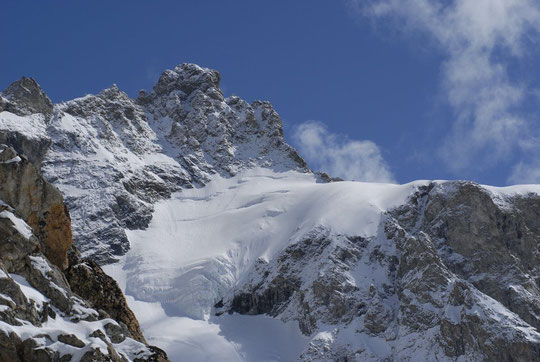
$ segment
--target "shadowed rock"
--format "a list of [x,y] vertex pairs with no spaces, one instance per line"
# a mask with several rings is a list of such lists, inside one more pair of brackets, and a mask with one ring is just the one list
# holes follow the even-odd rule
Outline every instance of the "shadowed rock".
[[13,148],[0,146],[0,199],[14,208],[19,216],[31,227],[35,236],[39,239],[44,253],[50,261],[62,269],[67,268],[68,264],[66,253],[72,244],[71,221],[69,213],[63,201],[63,197],[55,187],[45,181],[39,170],[23,156],[17,154]]
[[0,96],[0,111],[7,111],[22,116],[38,113],[46,115],[47,117],[51,115],[53,111],[53,105],[51,101],[33,78],[22,77],[20,80],[14,82],[5,90],[1,94],[2,100]]

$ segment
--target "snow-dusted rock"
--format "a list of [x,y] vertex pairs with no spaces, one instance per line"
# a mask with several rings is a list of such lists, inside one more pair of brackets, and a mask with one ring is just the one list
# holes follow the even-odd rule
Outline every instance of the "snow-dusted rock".
[[[483,187],[469,182],[447,182],[422,185],[415,194],[402,206],[388,210],[379,225],[378,233],[371,237],[337,234],[326,228],[317,228],[267,262],[258,261],[244,280],[217,307],[217,313],[268,314],[286,321],[296,320],[303,333],[314,338],[300,358],[307,361],[340,360],[489,360],[501,361],[512,360],[535,361],[540,358],[540,335],[538,327],[538,279],[540,262],[538,250],[540,230],[537,217],[539,204],[538,187],[522,192]],[[331,337],[321,341],[319,333],[328,333]]]
[[281,121],[278,115],[268,102],[255,101],[251,105],[236,96],[225,98],[219,88],[221,76],[217,71],[200,67],[193,64],[182,64],[171,70],[165,71],[150,93],[141,95],[138,100],[139,104],[143,105],[148,114],[149,122],[160,136],[175,149],[175,156],[190,173],[197,182],[205,182],[211,174],[218,173],[225,176],[231,176],[247,166],[261,166],[282,171],[294,169],[307,170],[307,166],[301,157],[284,141]]
[[71,211],[75,244],[79,246],[84,257],[91,255],[102,262],[114,260],[114,255],[122,255],[129,247],[124,228],[134,229],[147,227],[153,211],[152,203],[178,189],[189,182],[185,173],[175,160],[164,154],[161,147],[156,142],[156,136],[147,123],[143,110],[114,86],[94,96],[88,96],[58,105],[54,115],[48,124],[47,131],[52,143],[42,165],[44,176],[61,190]]
[[115,85],[95,95],[89,95],[53,106],[34,80],[25,78],[15,83],[5,91],[0,116],[0,140],[10,144],[34,162],[42,162],[43,175],[61,190],[71,211],[75,243],[80,249],[84,257],[91,256],[102,263],[114,261],[130,248],[124,229],[145,229],[152,217],[154,203],[181,189],[204,185],[214,173],[230,177],[246,167],[261,166],[282,171],[293,169],[309,171],[303,159],[285,142],[280,118],[268,102],[255,101],[251,105],[237,97],[224,98],[219,87],[220,76],[218,72],[191,64],[183,64],[165,72],[150,93],[141,95],[137,100],[132,100]]
[[538,277],[540,273],[540,251],[539,246],[540,224],[538,217],[540,213],[540,194],[531,191],[520,192],[519,187],[501,188],[482,187],[469,181],[441,184],[433,184],[419,193],[412,202],[395,211],[401,224],[410,232],[414,234],[426,233],[433,242],[444,264],[455,274],[473,285],[482,292],[498,301],[533,327],[540,330],[540,287]]
[[46,117],[53,113],[53,105],[51,101],[48,97],[42,90],[36,81],[32,78],[23,77],[19,80],[14,82],[5,90],[0,95],[0,112],[5,110],[12,113],[23,116],[35,114],[42,114]]

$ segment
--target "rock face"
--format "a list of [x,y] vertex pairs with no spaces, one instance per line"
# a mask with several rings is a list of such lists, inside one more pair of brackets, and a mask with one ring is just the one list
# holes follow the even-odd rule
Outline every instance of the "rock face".
[[[58,190],[46,182],[34,166],[11,148],[4,145],[0,153],[0,266],[0,322],[2,326],[0,333],[0,361],[68,361],[72,360],[105,361],[166,361],[166,354],[154,347],[148,347],[134,317],[116,283],[96,265],[84,274],[84,284],[72,275],[78,275],[74,271],[87,267],[73,255],[68,262],[68,248],[75,256],[77,252],[71,245],[72,241],[69,214]],[[98,287],[103,289],[100,294],[93,293]],[[110,309],[114,314],[96,308]],[[125,319],[126,314],[131,320]]]
[[441,258],[452,272],[473,285],[482,292],[503,304],[507,308],[518,315],[526,322],[540,330],[540,251],[539,237],[540,233],[540,196],[536,194],[524,195],[503,198],[493,197],[489,191],[469,181],[444,185],[434,185],[418,195],[411,205],[407,205],[396,211],[398,218],[407,231],[415,233],[425,232],[441,250]]
[[65,273],[68,281],[72,288],[73,292],[87,300],[96,310],[100,310],[106,313],[115,320],[124,324],[132,337],[139,342],[146,343],[138,322],[134,314],[128,306],[123,294],[115,280],[103,272],[103,270],[94,262],[90,260],[83,261],[74,257],[69,269]]
[[22,116],[34,114],[42,114],[49,117],[53,111],[53,105],[51,101],[33,78],[22,77],[21,79],[13,83],[5,90],[0,94],[0,111],[7,111]]
[[244,283],[216,306],[216,313],[268,314],[286,321],[296,320],[304,334],[313,338],[308,348],[301,356],[301,360],[421,360],[540,361],[539,304],[540,231],[538,220],[540,200],[538,195],[500,195],[471,182],[432,183],[419,189],[406,204],[387,213],[380,225],[378,235],[371,238],[334,234],[326,228],[316,229],[301,241],[288,247],[270,262],[259,262]]
[[43,252],[51,262],[62,269],[66,269],[68,265],[66,253],[72,244],[71,224],[69,212],[63,202],[62,196],[56,188],[45,181],[38,169],[23,156],[19,156],[14,149],[4,145],[0,147],[0,199],[15,208],[20,216],[35,232],[43,247]]

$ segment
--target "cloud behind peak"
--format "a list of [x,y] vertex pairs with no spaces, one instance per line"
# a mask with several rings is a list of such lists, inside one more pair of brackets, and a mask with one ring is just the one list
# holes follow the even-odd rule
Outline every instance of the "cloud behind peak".
[[352,140],[346,137],[331,133],[323,123],[314,121],[309,121],[301,124],[297,127],[294,137],[300,152],[312,167],[328,173],[332,176],[350,180],[370,182],[395,182],[394,178],[387,165],[378,146],[374,142],[366,140]]

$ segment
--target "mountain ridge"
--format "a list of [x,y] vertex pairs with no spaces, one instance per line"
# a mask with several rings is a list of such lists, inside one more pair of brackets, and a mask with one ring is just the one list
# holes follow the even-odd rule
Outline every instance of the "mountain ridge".
[[[268,102],[255,101],[250,104],[235,96],[225,98],[219,87],[220,73],[192,64],[183,64],[164,72],[152,90],[132,100],[115,85],[98,93],[53,105],[34,79],[25,78],[13,84],[0,97],[0,139],[40,166],[45,178],[60,189],[70,210],[75,244],[81,249],[82,258],[94,258],[118,281],[149,339],[165,348],[172,359],[192,355],[194,360],[227,355],[232,360],[254,360],[278,357],[308,361],[339,360],[540,360],[540,223],[540,187],[536,185],[497,188],[464,181],[417,181],[404,185],[351,182],[328,183],[332,177],[312,172],[298,153],[285,142],[280,117]],[[264,314],[284,323],[271,325],[276,330],[291,333],[302,349],[263,335],[260,341],[247,338],[265,323]],[[246,331],[229,327],[248,314],[253,322]],[[217,343],[222,350],[196,349],[205,339]],[[202,334],[187,335],[181,331],[196,324]],[[84,279],[84,267],[76,277]],[[268,342],[268,348],[253,348]]]
[[[34,114],[36,125],[30,129],[12,129],[24,139],[39,137],[43,146],[36,150],[30,150],[22,144],[12,142],[17,149],[38,161],[43,153],[42,168],[46,178],[62,190],[73,217],[76,243],[85,257],[90,256],[101,262],[110,262],[129,249],[124,229],[146,228],[151,218],[154,202],[184,188],[204,185],[212,174],[234,175],[240,169],[257,165],[285,170],[291,168],[310,172],[304,160],[284,141],[280,118],[268,102],[255,101],[251,105],[235,96],[225,99],[219,89],[220,74],[193,64],[182,64],[171,70],[165,71],[149,94],[134,100],[114,85],[95,95],[89,95],[53,105],[34,79],[24,78],[8,87],[9,93],[2,93],[10,109],[20,116],[25,116],[39,107],[9,95],[14,94],[25,99],[28,86],[37,97],[33,102],[52,105],[46,113]],[[96,195],[96,187],[100,187],[106,195]],[[91,220],[96,213],[103,220]],[[10,120],[0,121],[9,126]]]

